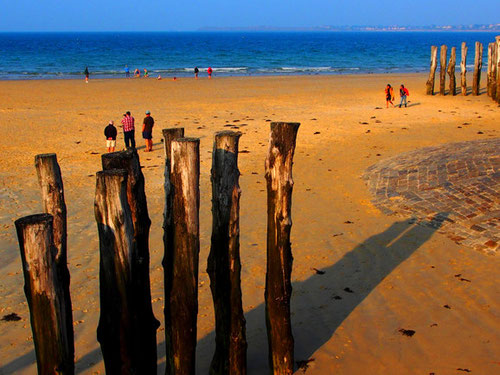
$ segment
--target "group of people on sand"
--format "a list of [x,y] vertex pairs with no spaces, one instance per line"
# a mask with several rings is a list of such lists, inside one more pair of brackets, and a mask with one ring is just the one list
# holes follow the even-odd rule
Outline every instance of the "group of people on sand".
[[[88,67],[85,67],[84,74],[85,78],[85,82],[88,83],[89,81],[89,77],[90,75]],[[133,74],[134,78],[139,78],[141,77],[141,73],[140,69],[136,68]],[[124,69],[126,78],[130,78],[131,76],[129,68],[127,64]],[[208,78],[210,79],[212,78],[213,70],[210,66],[207,69]],[[199,70],[198,66],[194,68],[194,73],[195,79],[198,79]],[[143,74],[142,76],[146,78],[149,77],[149,73],[147,69],[143,69]],[[161,75],[158,75],[157,79],[160,80],[162,79]],[[178,77],[172,77],[175,81]]]
[[[388,109],[390,104],[394,107],[393,101],[395,100],[393,87],[389,84],[388,83],[385,89],[386,101],[386,105]],[[409,92],[407,88],[402,84],[401,85],[399,91],[401,100],[399,106],[400,109],[404,103],[405,108],[406,106],[407,108],[407,97],[409,96]]]
[[[128,110],[123,116],[121,121],[124,137],[125,147],[134,149],[136,148],[135,135],[135,119]],[[154,120],[149,110],[146,110],[142,126],[142,136],[145,141],[145,152],[149,152],[153,151],[152,131],[154,126]],[[107,152],[114,152],[116,147],[116,139],[118,132],[114,124],[114,121],[110,121],[104,131],[106,139]]]

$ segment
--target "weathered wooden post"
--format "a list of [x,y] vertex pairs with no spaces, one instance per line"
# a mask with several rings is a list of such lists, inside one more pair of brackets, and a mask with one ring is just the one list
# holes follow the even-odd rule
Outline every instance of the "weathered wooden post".
[[452,47],[451,50],[450,59],[448,63],[448,66],[447,71],[450,79],[449,88],[449,93],[453,96],[457,95],[456,94],[456,79],[455,75],[456,57],[456,47]]
[[496,43],[488,43],[488,54],[487,77],[487,95],[495,99],[496,85],[496,70],[495,72],[496,64]]
[[97,332],[97,338],[101,346],[106,372],[110,374],[156,374],[157,365],[156,360],[156,322],[148,312],[147,302],[151,308],[151,299],[145,302],[143,285],[141,281],[143,260],[138,251],[138,245],[135,239],[132,214],[127,197],[127,171],[122,169],[113,169],[97,172],[97,179],[95,201],[95,216],[99,233],[100,251],[100,302],[101,312]]
[[472,95],[479,95],[482,64],[483,45],[479,42],[475,42],[475,62],[473,76],[472,91]]
[[269,349],[269,360],[272,373],[276,375],[292,375],[294,367],[294,344],[290,314],[290,300],[292,291],[291,276],[293,258],[291,250],[290,235],[292,222],[291,217],[291,202],[293,186],[292,167],[297,132],[300,124],[298,123],[272,122],[268,153],[265,165],[268,197],[267,242],[267,264],[265,298],[266,304],[266,321]]
[[239,185],[238,154],[238,144],[241,132],[222,131],[215,134],[211,174],[212,186],[212,213],[213,221],[210,251],[207,270],[211,281],[211,288],[214,304],[216,323],[216,350],[211,364],[210,375],[246,375],[246,352],[247,346],[245,328],[245,320],[242,306],[241,283],[240,275],[241,269],[239,246],[239,203],[241,192]]
[[496,101],[500,104],[500,36],[496,36],[496,89],[495,96]]
[[435,74],[437,66],[437,46],[431,46],[431,53],[430,72],[429,77],[426,84],[426,94],[428,95],[432,95],[434,94],[434,90]]
[[199,239],[199,176],[200,172],[199,139],[189,138],[180,138],[172,141],[171,150],[171,170],[170,179],[173,191],[172,207],[173,227],[171,254],[166,254],[172,263],[169,267],[173,270],[171,276],[165,280],[165,313],[166,357],[166,375],[195,375],[195,356],[197,339],[198,287]]
[[461,65],[460,63],[461,71],[461,91],[462,95],[466,96],[467,94],[467,90],[466,75],[467,71],[466,68],[466,64],[468,48],[465,42],[462,42],[461,49]]
[[440,95],[445,95],[445,85],[446,75],[447,51],[447,47],[446,45],[442,45],[440,49]]
[[38,374],[42,375],[63,374],[74,374],[74,342],[71,301],[67,299],[69,286],[66,279],[61,277],[63,273],[57,258],[58,252],[53,239],[53,216],[49,214],[39,214],[21,218],[15,222],[20,249],[25,283],[24,288],[30,311],[30,318],[37,361]]
[[132,256],[133,268],[133,287],[131,291],[133,300],[136,304],[134,313],[141,319],[137,340],[141,342],[139,355],[147,362],[155,364],[154,371],[156,371],[157,354],[156,347],[156,331],[161,323],[154,317],[152,308],[149,269],[150,260],[149,249],[149,232],[151,223],[148,212],[144,176],[141,169],[140,162],[136,149],[129,149],[125,151],[102,154],[102,166],[104,171],[115,169],[123,169],[127,171],[127,200],[131,214],[134,238],[136,243],[135,252]]

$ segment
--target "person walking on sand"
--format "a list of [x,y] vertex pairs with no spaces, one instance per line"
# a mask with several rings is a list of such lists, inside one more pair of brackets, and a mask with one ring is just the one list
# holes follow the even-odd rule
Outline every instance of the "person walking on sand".
[[208,78],[211,79],[213,70],[212,69],[211,67],[208,67],[207,71],[208,75]]
[[199,70],[198,67],[195,67],[194,70],[195,79],[198,79]]
[[115,126],[114,125],[114,121],[110,121],[106,128],[105,128],[104,132],[106,139],[106,143],[107,151],[109,152],[113,152],[115,151],[116,143],[117,130]]
[[135,140],[135,121],[134,117],[132,117],[130,112],[128,111],[124,115],[121,121],[123,128],[125,145],[127,149],[131,146],[132,149],[135,149],[136,145]]
[[89,71],[87,66],[84,71],[85,78],[85,82],[88,83],[89,81]]
[[153,151],[152,131],[153,129],[154,124],[154,120],[151,116],[151,112],[148,110],[145,112],[146,116],[143,121],[142,131],[143,137],[145,140],[146,147],[145,152],[149,152]]
[[388,83],[385,89],[386,99],[386,104],[387,108],[389,107],[389,103],[394,107],[393,101],[394,99],[394,91],[391,85],[389,84]]
[[144,72],[143,77],[145,77],[145,78],[149,77],[149,73],[147,69],[144,69]]
[[407,97],[409,96],[409,92],[407,88],[405,88],[403,84],[401,84],[400,89],[401,103],[400,101],[399,108],[401,108],[404,102],[405,107],[407,107]]
[[130,70],[128,66],[129,65],[126,65],[124,71],[125,69],[125,72],[126,78],[130,78]]

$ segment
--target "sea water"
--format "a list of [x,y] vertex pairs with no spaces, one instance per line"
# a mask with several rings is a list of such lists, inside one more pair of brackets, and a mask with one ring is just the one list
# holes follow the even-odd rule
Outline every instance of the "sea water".
[[359,74],[421,72],[428,71],[430,58],[430,46],[446,44],[450,50],[452,46],[457,47],[457,66],[460,61],[460,46],[464,40],[469,48],[467,65],[471,68],[474,62],[474,43],[478,41],[484,44],[483,67],[486,62],[487,44],[494,41],[496,34],[487,32],[184,32],[108,33],[0,33],[0,80],[15,79],[30,79],[81,78],[84,70],[87,65],[92,78],[120,78],[125,76],[124,67],[128,66],[132,75],[135,69],[148,69],[150,76],[175,77],[191,76],[196,65],[200,70],[200,75],[206,74],[206,68],[212,66],[215,76],[288,75],[323,74]]

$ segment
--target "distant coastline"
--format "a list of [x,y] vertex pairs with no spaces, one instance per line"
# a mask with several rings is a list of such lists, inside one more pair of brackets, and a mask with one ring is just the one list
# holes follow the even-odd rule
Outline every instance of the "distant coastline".
[[427,31],[434,32],[440,31],[445,32],[458,32],[462,31],[469,32],[500,32],[500,23],[496,24],[483,24],[461,25],[441,25],[419,26],[406,26],[402,25],[378,26],[330,26],[332,25],[309,27],[284,27],[262,26],[240,27],[216,27],[208,26],[200,28],[196,31],[218,31],[239,32],[262,31],[260,32],[271,31],[280,31],[287,32],[294,31],[298,32],[313,31],[323,31],[327,32],[332,31],[353,31],[357,32],[364,31],[368,32],[373,31],[403,32],[408,31],[414,31],[423,32]]

